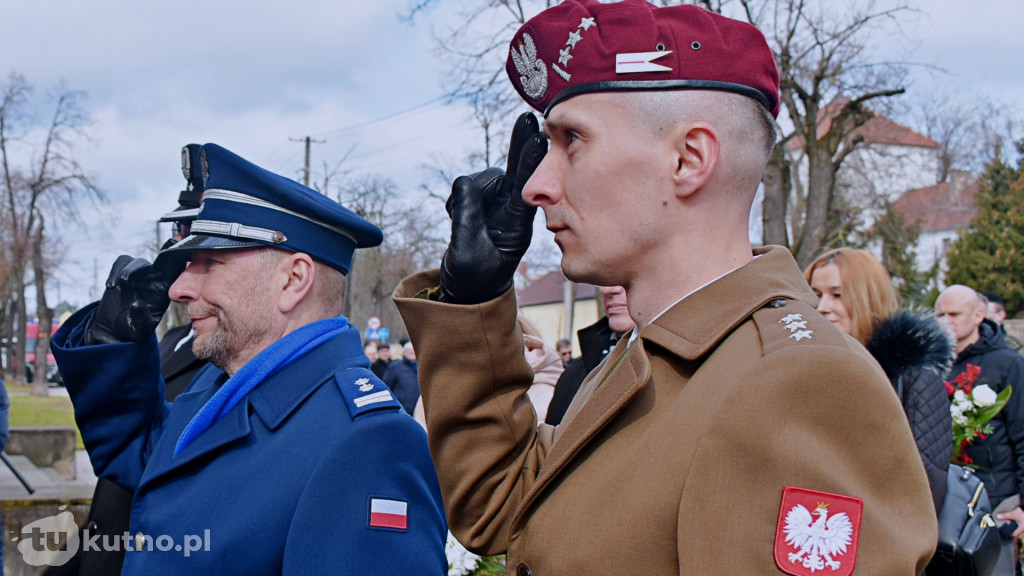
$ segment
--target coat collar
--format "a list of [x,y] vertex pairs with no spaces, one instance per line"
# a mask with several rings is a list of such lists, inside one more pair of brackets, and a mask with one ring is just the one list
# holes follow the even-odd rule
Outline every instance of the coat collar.
[[143,478],[145,482],[181,467],[227,444],[249,435],[252,429],[250,410],[257,415],[268,429],[275,430],[310,396],[339,370],[356,366],[367,367],[368,360],[362,350],[357,332],[350,330],[324,343],[308,353],[300,360],[287,366],[263,382],[226,414],[200,435],[177,457],[172,457],[174,447],[185,425],[226,380],[226,374],[218,369],[208,370],[190,391],[175,400],[165,428],[151,457],[154,468],[151,474],[149,469]]
[[676,304],[640,332],[639,338],[667,349],[683,359],[692,361],[702,357],[737,326],[757,310],[776,299],[803,300],[813,307],[818,301],[805,281],[789,250],[783,247],[771,246],[755,250],[753,261],[727,274]]
[[755,250],[756,259],[715,281],[677,303],[639,333],[639,338],[630,345],[623,338],[596,371],[588,375],[579,392],[590,395],[575,414],[569,413],[557,432],[556,439],[542,466],[536,481],[525,497],[511,525],[513,534],[522,529],[533,505],[544,491],[600,431],[612,421],[651,380],[651,364],[646,350],[651,347],[664,349],[684,360],[692,362],[702,358],[737,326],[766,304],[777,299],[803,300],[812,305],[817,302],[788,249],[781,247],[768,247]]

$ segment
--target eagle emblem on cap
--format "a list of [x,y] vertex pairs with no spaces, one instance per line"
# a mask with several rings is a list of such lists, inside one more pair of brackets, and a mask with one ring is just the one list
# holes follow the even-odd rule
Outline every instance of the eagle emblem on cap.
[[529,34],[524,34],[517,48],[513,47],[510,54],[516,69],[520,76],[520,83],[525,93],[533,99],[539,99],[547,92],[548,82],[547,66],[538,56],[535,42]]

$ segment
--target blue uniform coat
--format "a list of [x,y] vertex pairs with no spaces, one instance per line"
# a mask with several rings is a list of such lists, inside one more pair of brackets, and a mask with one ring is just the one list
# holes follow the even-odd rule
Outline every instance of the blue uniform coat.
[[[141,343],[80,346],[82,329],[92,310],[90,306],[73,316],[53,338],[54,351],[75,407],[76,418],[97,474],[135,492],[128,543],[141,542],[143,550],[127,552],[123,574],[301,574],[446,574],[444,548],[447,530],[439,488],[423,431],[394,400],[366,404],[360,399],[388,389],[368,370],[356,330],[350,330],[312,350],[263,382],[175,458],[173,449],[185,425],[228,377],[212,365],[202,370],[185,393],[172,404],[166,404],[155,337]],[[372,501],[407,505],[407,529],[375,527],[369,513]]]

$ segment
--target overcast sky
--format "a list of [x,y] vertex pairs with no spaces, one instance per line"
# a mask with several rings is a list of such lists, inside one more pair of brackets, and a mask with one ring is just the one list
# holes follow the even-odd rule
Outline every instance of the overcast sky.
[[[215,142],[274,172],[300,178],[304,145],[292,139],[313,136],[312,163],[314,170],[341,160],[351,150],[344,167],[351,175],[384,174],[410,194],[430,175],[422,167],[441,157],[456,165],[483,140],[468,123],[466,110],[441,102],[441,67],[432,50],[430,25],[444,26],[453,19],[437,9],[411,26],[400,20],[411,0],[295,0],[283,3],[260,0],[145,2],[122,0],[0,0],[3,28],[0,38],[0,73],[21,72],[41,96],[60,80],[87,94],[86,107],[96,120],[94,144],[80,151],[80,160],[108,195],[119,217],[109,234],[66,232],[69,253],[60,276],[59,297],[80,306],[88,302],[97,279],[101,284],[115,256],[154,243],[154,220],[174,207],[183,183],[178,154],[182,144]],[[921,41],[913,55],[917,61],[941,65],[952,74],[938,77],[919,71],[910,89],[919,92],[949,84],[1021,110],[1018,102],[1024,92],[1022,69],[1024,0],[921,0],[919,6],[928,15],[907,26],[906,34]],[[442,7],[455,5],[455,0],[442,0]],[[56,304],[57,286],[49,296]]]

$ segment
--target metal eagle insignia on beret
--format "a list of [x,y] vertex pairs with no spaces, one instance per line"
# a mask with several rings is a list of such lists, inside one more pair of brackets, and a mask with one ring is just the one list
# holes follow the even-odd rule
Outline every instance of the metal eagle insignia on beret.
[[529,34],[524,34],[517,50],[514,46],[511,50],[510,54],[517,71],[520,75],[520,82],[524,91],[530,98],[537,99],[543,97],[547,90],[548,84],[547,66],[538,56],[535,42]]

